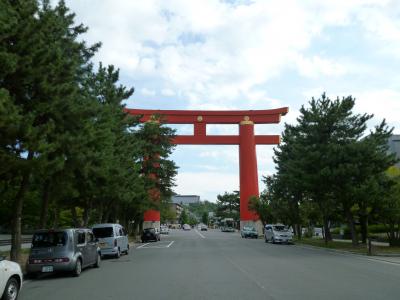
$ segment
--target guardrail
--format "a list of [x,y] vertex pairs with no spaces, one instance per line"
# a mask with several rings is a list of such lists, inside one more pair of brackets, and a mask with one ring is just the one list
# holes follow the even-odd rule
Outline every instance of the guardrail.
[[[6,246],[11,245],[12,240],[10,239],[3,239],[5,240],[0,240],[0,246]],[[31,243],[32,239],[30,238],[22,238],[21,241],[22,244],[29,243]]]

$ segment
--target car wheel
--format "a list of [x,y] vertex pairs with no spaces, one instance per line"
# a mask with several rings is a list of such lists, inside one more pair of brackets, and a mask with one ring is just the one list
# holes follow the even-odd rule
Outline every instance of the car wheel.
[[275,244],[275,240],[273,236],[272,239],[272,243]]
[[268,240],[266,236],[265,239],[265,243],[268,243]]
[[119,247],[115,256],[115,258],[119,259],[121,255],[120,249]]
[[99,268],[100,266],[101,260],[101,256],[98,252],[97,256],[96,261],[94,265],[95,268]]
[[82,262],[80,258],[78,258],[76,263],[75,266],[74,271],[73,269],[73,274],[75,277],[79,277],[82,271]]
[[17,279],[13,277],[9,279],[6,285],[3,296],[1,299],[4,300],[16,300],[18,296],[19,290],[19,284]]
[[129,252],[130,247],[128,243],[127,248],[125,252],[126,256],[127,254],[128,256]]

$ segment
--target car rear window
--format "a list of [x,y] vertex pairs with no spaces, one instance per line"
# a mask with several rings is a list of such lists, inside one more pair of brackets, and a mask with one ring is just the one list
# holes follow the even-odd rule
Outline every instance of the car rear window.
[[66,232],[41,232],[39,233],[35,233],[33,237],[32,244],[33,247],[46,247],[63,246],[66,244],[67,240],[67,236]]
[[101,238],[112,237],[114,236],[113,231],[113,227],[102,227],[100,228],[93,228],[93,232],[96,238]]

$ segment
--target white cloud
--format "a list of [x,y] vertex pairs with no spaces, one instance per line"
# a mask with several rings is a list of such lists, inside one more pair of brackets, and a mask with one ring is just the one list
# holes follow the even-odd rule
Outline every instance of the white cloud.
[[356,97],[356,105],[355,109],[360,113],[365,113],[374,114],[374,124],[381,122],[385,118],[389,125],[395,127],[395,133],[400,133],[400,90],[393,90],[385,89],[381,90],[365,91],[357,92],[352,95]]
[[174,191],[179,194],[195,194],[200,195],[202,200],[216,201],[216,195],[221,194],[225,191],[231,192],[239,189],[239,179],[238,174],[234,173],[222,173],[217,171],[215,172],[179,172],[177,178],[178,185]]
[[348,67],[342,64],[340,64],[331,60],[325,59],[318,56],[315,56],[308,58],[301,56],[299,56],[296,61],[300,73],[304,76],[316,78],[320,77],[321,75],[332,76],[342,76],[348,72]]
[[[363,24],[368,32],[385,40],[397,41],[400,30],[396,15],[390,13],[392,8],[399,6],[389,1],[365,1],[357,0],[312,2],[271,0],[232,5],[228,3],[215,0],[203,1],[185,1],[181,0],[169,1],[154,0],[150,1],[69,1],[70,6],[78,12],[78,18],[91,27],[87,36],[92,42],[100,40],[104,43],[97,57],[106,63],[112,63],[130,73],[133,78],[144,78],[151,76],[169,86],[167,94],[173,91],[189,99],[191,108],[235,107],[242,108],[254,101],[255,106],[262,106],[261,102],[253,99],[268,96],[266,92],[256,87],[295,65],[301,74],[305,76],[340,76],[347,72],[346,67],[325,57],[316,56],[306,57],[305,52],[316,38],[323,38],[324,29],[334,26],[345,26],[357,20]],[[205,100],[211,101],[213,105],[206,105]]]
[[145,88],[141,88],[140,91],[141,94],[145,96],[155,96],[156,94],[157,93],[153,90],[152,90]]
[[169,88],[165,88],[161,90],[161,94],[164,96],[172,96],[176,95],[175,91]]
[[[68,0],[68,4],[77,14],[77,19],[90,27],[85,39],[90,43],[102,41],[103,45],[95,59],[121,68],[121,76],[133,82],[140,95],[151,97],[157,95],[180,99],[181,109],[225,110],[240,109],[266,109],[290,105],[289,114],[282,118],[282,122],[294,123],[301,105],[307,103],[312,96],[319,97],[324,90],[331,96],[352,94],[357,97],[356,108],[359,112],[375,113],[377,119],[385,118],[399,131],[400,91],[396,86],[396,78],[382,74],[395,83],[382,87],[368,87],[369,82],[365,82],[367,90],[351,91],[347,94],[348,87],[340,87],[342,78],[351,80],[359,74],[364,75],[382,68],[380,64],[369,65],[370,54],[363,65],[356,65],[358,59],[351,51],[331,58],[334,48],[327,52],[315,47],[320,40],[335,43],[335,36],[331,34],[330,29],[353,30],[358,41],[365,38],[390,62],[400,57],[400,2],[396,0],[326,0],[322,1],[274,0],[260,0],[231,3],[227,1],[209,0],[196,1],[178,0],[116,1],[108,0],[98,1],[92,0],[76,1]],[[184,193],[198,193],[212,201],[216,194],[237,189],[239,180],[237,172],[224,173],[227,167],[238,166],[238,152],[236,148],[216,150],[204,146],[183,156],[186,164],[197,162],[192,153],[211,160],[204,168],[212,171],[202,172],[180,172],[178,176],[178,191]],[[258,146],[259,176],[273,172],[272,155],[272,146]],[[256,126],[256,134],[279,134],[283,124]],[[285,98],[273,91],[272,81],[278,79],[284,81],[287,74],[292,78],[280,87],[283,93],[289,91]],[[192,127],[181,126],[179,133],[192,134]],[[214,128],[210,132],[228,134],[230,129]],[[160,104],[174,110],[175,101]],[[137,107],[137,103],[130,99],[127,104]],[[212,169],[223,165],[223,171]]]

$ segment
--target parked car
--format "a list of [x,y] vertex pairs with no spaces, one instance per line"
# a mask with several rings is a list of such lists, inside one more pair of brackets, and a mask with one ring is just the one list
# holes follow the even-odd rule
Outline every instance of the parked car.
[[129,254],[129,246],[128,235],[124,228],[119,224],[95,224],[92,228],[94,234],[99,243],[100,250],[101,256],[113,256],[119,258],[122,253]]
[[160,241],[160,232],[156,229],[158,228],[146,228],[145,230],[144,228],[142,235],[141,234],[141,239],[142,243],[144,243],[150,241],[156,241],[154,242]]
[[207,231],[208,230],[207,225],[203,225],[205,224],[201,225],[201,231]]
[[99,267],[101,260],[101,253],[93,233],[91,229],[64,229],[60,230],[41,230],[34,233],[32,240],[32,245],[27,265],[27,273],[29,277],[39,273],[66,272],[70,272],[75,276],[79,276],[83,268],[90,266]]
[[23,277],[21,269],[18,263],[13,262],[6,260],[4,256],[0,256],[0,298],[3,300],[15,300],[18,298],[19,292],[22,286],[23,281]]
[[285,225],[281,224],[267,224],[265,227],[265,242],[271,241],[273,243],[292,243],[293,241],[293,234]]
[[169,230],[168,226],[163,225],[162,227],[161,225],[160,233],[163,234],[169,234]]
[[248,238],[246,237],[254,238],[258,238],[258,233],[255,227],[249,226],[244,226],[242,230],[241,229],[241,234],[242,238]]
[[184,224],[183,226],[183,230],[191,230],[191,226],[187,224]]

